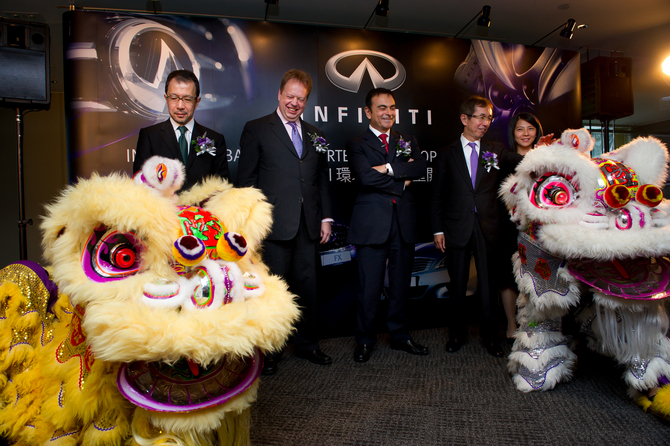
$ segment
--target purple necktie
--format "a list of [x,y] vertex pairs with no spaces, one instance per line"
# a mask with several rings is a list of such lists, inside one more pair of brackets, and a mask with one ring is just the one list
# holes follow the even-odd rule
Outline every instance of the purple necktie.
[[478,155],[476,149],[476,143],[471,142],[467,144],[472,148],[470,158],[471,178],[473,189],[475,188],[475,185],[478,167]]
[[292,130],[291,139],[293,143],[297,153],[299,157],[302,157],[303,148],[302,141],[297,128],[297,124],[293,121],[289,121],[288,124],[291,126]]

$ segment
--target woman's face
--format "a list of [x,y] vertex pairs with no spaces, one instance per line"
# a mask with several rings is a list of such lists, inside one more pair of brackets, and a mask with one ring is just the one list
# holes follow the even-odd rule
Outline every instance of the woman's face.
[[519,119],[515,127],[514,132],[514,136],[517,149],[529,150],[532,149],[533,141],[534,143],[537,133],[537,129],[531,124],[523,119]]

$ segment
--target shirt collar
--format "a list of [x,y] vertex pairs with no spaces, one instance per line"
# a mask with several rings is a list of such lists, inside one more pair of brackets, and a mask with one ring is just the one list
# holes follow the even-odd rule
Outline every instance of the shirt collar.
[[[369,128],[378,139],[381,139],[379,138],[382,133],[382,132],[379,131],[375,129],[371,126],[369,126]],[[390,130],[387,132],[383,134],[386,134],[387,136],[387,140],[391,141],[390,140]]]
[[[290,121],[286,120],[279,110],[279,108],[277,108],[276,112],[285,127],[288,127]],[[299,119],[296,121],[295,122],[299,131],[301,131],[301,126],[300,119]]]
[[[194,119],[191,119],[185,126],[190,133],[193,134],[194,123]],[[170,116],[170,120],[174,131],[178,132],[177,128],[181,126],[181,124],[176,123]]]
[[[461,140],[461,144],[463,148],[468,147],[468,144],[472,142],[466,139],[462,133],[460,139]],[[477,149],[478,154],[479,152],[481,140],[474,141],[474,144],[475,142]]]

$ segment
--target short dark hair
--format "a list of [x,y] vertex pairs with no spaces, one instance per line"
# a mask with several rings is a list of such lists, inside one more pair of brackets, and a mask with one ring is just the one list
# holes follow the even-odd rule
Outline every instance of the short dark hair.
[[193,82],[195,85],[196,93],[196,97],[200,97],[200,88],[199,81],[196,75],[192,72],[188,70],[177,70],[171,72],[168,76],[165,85],[165,93],[167,94],[169,83],[174,79],[180,83],[188,83]]
[[471,96],[461,104],[460,109],[460,114],[471,115],[474,113],[476,107],[486,108],[493,109],[492,104],[489,100],[483,97],[479,96]]
[[309,74],[304,71],[296,69],[289,69],[284,75],[281,81],[280,86],[280,92],[284,92],[283,91],[287,82],[294,79],[300,83],[306,88],[307,92],[307,97],[308,99],[312,89],[312,80]]
[[514,133],[515,133],[515,128],[519,120],[523,120],[529,123],[536,128],[536,135],[535,139],[532,144],[533,147],[538,141],[543,134],[543,130],[541,125],[537,117],[532,114],[524,112],[522,112],[515,115],[510,121],[508,129],[508,141],[510,150],[516,151],[516,145]]
[[365,100],[365,104],[367,108],[371,110],[372,103],[372,99],[377,96],[384,95],[390,95],[395,102],[395,98],[392,91],[388,89],[384,88],[374,88],[367,93]]

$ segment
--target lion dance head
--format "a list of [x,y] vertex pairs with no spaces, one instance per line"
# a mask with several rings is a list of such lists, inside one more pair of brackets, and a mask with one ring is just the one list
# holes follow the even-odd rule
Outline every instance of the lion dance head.
[[50,265],[46,270],[31,262],[16,263],[0,271],[0,433],[21,444],[61,444],[114,445],[129,444],[248,444],[249,405],[255,400],[263,352],[282,347],[299,313],[284,281],[268,273],[257,252],[271,225],[271,207],[260,192],[252,188],[236,189],[223,180],[210,179],[175,197],[185,177],[180,162],[152,157],[134,179],[115,174],[105,177],[95,175],[67,188],[48,209],[42,225],[44,256]]

